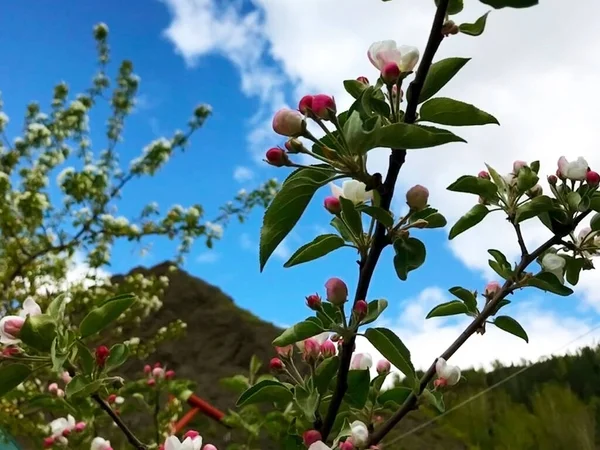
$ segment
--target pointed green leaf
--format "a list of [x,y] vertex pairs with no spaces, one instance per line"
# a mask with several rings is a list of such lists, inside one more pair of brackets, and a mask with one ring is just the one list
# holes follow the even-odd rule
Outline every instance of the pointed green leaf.
[[273,345],[276,346],[281,347],[295,343],[319,334],[324,331],[323,327],[320,321],[313,317],[309,317],[305,321],[298,323],[287,329],[278,337],[273,341]]
[[560,281],[554,274],[547,272],[542,272],[527,280],[527,285],[535,287],[542,290],[554,293],[561,296],[568,296],[572,294],[573,290],[563,285]]
[[410,237],[406,239],[397,239],[393,244],[395,252],[394,263],[394,267],[399,278],[403,281],[407,279],[408,272],[412,271],[420,267],[424,262],[426,258],[426,247],[421,241],[415,238]]
[[236,406],[240,407],[246,405],[261,403],[267,403],[280,402],[282,403],[291,401],[293,397],[292,393],[281,383],[277,381],[264,380],[251,387],[243,393],[237,401]]
[[434,317],[440,317],[454,315],[463,314],[467,314],[468,312],[467,306],[462,302],[457,300],[454,300],[449,302],[443,303],[436,306],[427,314],[426,319]]
[[470,104],[458,101],[453,99],[440,97],[431,99],[423,104],[419,112],[419,120],[431,122],[444,125],[457,126],[469,126],[491,124],[499,124],[496,118]]
[[115,369],[119,367],[125,363],[129,355],[129,350],[127,346],[123,344],[116,344],[110,348],[110,354],[106,361],[105,367],[107,372]]
[[505,7],[516,8],[527,8],[538,4],[538,0],[479,0],[485,4],[491,6],[496,9],[500,9]]
[[460,234],[476,225],[482,221],[487,215],[489,211],[484,205],[476,204],[472,209],[459,219],[456,223],[451,229],[449,235],[449,239],[451,240]]
[[300,247],[283,266],[287,268],[320,258],[341,247],[344,245],[344,240],[336,234],[325,234],[317,237],[311,242]]
[[31,375],[32,371],[28,366],[21,364],[5,364],[0,367],[0,398],[21,384]]
[[397,368],[405,375],[410,378],[414,378],[415,372],[410,356],[410,352],[397,335],[390,330],[385,328],[371,328],[365,331],[365,336],[382,355],[393,365]]
[[271,255],[296,224],[318,188],[325,184],[334,173],[330,171],[322,170],[311,167],[299,169],[291,174],[283,184],[280,190],[270,204],[265,213],[261,230],[260,245],[260,270],[262,271],[267,261]]
[[319,393],[323,394],[327,392],[328,387],[336,376],[340,361],[338,356],[334,356],[326,359],[318,365],[315,371],[314,382],[315,387]]
[[487,198],[492,198],[496,196],[499,188],[494,183],[487,179],[468,175],[466,175],[459,178],[446,189],[455,192],[468,193],[478,195]]
[[459,29],[461,33],[472,36],[480,36],[484,32],[489,12],[487,12],[473,23],[464,23],[459,26]]
[[419,97],[419,103],[422,103],[432,97],[446,85],[460,70],[471,58],[460,58],[454,57],[441,60],[432,64],[429,70]]
[[55,319],[61,319],[63,318],[66,305],[66,296],[64,293],[56,296],[51,302],[48,306],[46,313],[50,316]]
[[387,300],[383,299],[380,299],[369,302],[368,307],[367,314],[361,322],[362,326],[373,322],[378,319],[385,309],[387,308],[388,304]]
[[468,311],[473,312],[477,311],[477,301],[476,297],[473,292],[459,286],[449,288],[449,292],[451,293],[461,300],[466,306]]
[[361,216],[357,210],[353,202],[340,196],[339,200],[341,204],[342,209],[341,213],[341,217],[353,234],[357,239],[361,239],[363,232],[363,226]]
[[385,226],[389,228],[393,226],[394,220],[390,212],[382,208],[375,206],[361,205],[356,208],[360,211],[363,212],[381,223]]
[[514,319],[508,316],[499,316],[495,318],[493,323],[499,328],[509,333],[521,338],[527,342],[529,342],[528,335],[520,324]]
[[351,406],[355,408],[362,409],[365,405],[367,401],[370,387],[370,370],[350,370],[348,373],[348,388],[345,397],[345,401]]
[[116,297],[104,303],[102,306],[95,308],[87,314],[80,324],[79,330],[81,338],[85,338],[101,331],[115,321],[128,309],[135,303],[136,297],[130,294],[130,295]]
[[82,375],[77,375],[71,379],[71,381],[65,386],[65,392],[67,399],[87,397],[98,391],[103,385],[103,380],[95,380],[93,381],[86,377]]
[[441,413],[445,413],[445,407],[443,398],[443,394],[439,391],[430,391],[429,389],[425,389],[421,395],[427,400],[427,402]]
[[428,148],[454,142],[466,142],[464,139],[447,130],[429,126],[408,124],[404,123],[395,123],[395,124],[384,126],[376,130],[374,133],[376,135],[371,148],[382,147],[398,149],[417,149]]
[[316,391],[307,389],[301,386],[295,386],[294,400],[298,408],[304,413],[305,419],[312,423],[315,419],[315,413],[318,407],[320,398],[319,393]]
[[20,332],[20,339],[27,345],[37,350],[45,352],[51,350],[52,343],[56,335],[56,324],[54,320],[51,316],[44,314],[34,316],[28,316],[23,325]]
[[368,86],[361,82],[356,80],[345,80],[343,83],[345,89],[353,98],[358,99],[364,91]]
[[527,202],[519,207],[517,210],[515,218],[516,223],[519,223],[539,215],[542,213],[550,211],[553,207],[553,203],[551,198],[547,196],[543,195],[542,196],[536,197]]
[[389,402],[395,403],[395,409],[398,406],[403,404],[405,400],[409,397],[412,392],[412,389],[405,387],[394,387],[382,392],[377,398],[377,404],[384,405]]
[[427,221],[427,226],[424,228],[431,228],[429,229],[445,227],[447,224],[446,218],[435,209],[430,207],[429,207],[417,212],[412,213],[409,219],[409,223],[413,223],[420,219]]

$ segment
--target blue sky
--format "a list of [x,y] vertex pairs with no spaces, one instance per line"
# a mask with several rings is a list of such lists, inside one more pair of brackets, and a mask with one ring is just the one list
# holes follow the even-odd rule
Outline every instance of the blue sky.
[[[85,2],[65,0],[59,5],[41,1],[34,9],[29,2],[6,2],[0,21],[1,60],[0,65],[0,89],[10,121],[9,134],[17,136],[24,105],[33,98],[46,106],[54,85],[64,79],[76,93],[88,86],[96,66],[91,27],[100,21],[109,25],[113,73],[121,59],[132,59],[141,81],[139,107],[126,126],[125,141],[118,147],[122,161],[130,161],[149,141],[183,127],[197,103],[212,104],[213,115],[194,137],[186,153],[176,155],[156,177],[130,184],[120,205],[120,214],[132,216],[145,204],[155,200],[164,210],[174,204],[203,204],[209,219],[242,188],[249,190],[270,177],[285,178],[287,171],[260,164],[260,152],[284,142],[268,130],[271,112],[284,103],[294,105],[302,92],[334,92],[340,106],[349,104],[341,91],[341,80],[362,75],[377,77],[364,56],[370,41],[398,37],[393,23],[365,26],[364,33],[348,33],[344,24],[356,24],[364,13],[356,0],[351,8],[340,8],[342,1],[327,1],[321,9],[311,0],[303,10],[290,1],[218,2],[209,0],[125,1]],[[342,277],[353,291],[357,273],[356,256],[347,248],[314,263],[283,270],[284,257],[328,227],[330,217],[322,208],[325,189],[317,194],[300,224],[260,275],[258,261],[258,238],[263,210],[255,210],[247,224],[232,224],[210,254],[199,241],[187,259],[184,270],[222,288],[241,306],[276,324],[290,324],[307,316],[303,296],[322,291],[324,282],[331,276]],[[486,50],[471,41],[443,51],[480,56],[469,74],[475,81],[464,96],[469,78],[446,95],[461,96],[498,114],[504,129],[466,131],[470,145],[433,150],[429,155],[411,153],[397,192],[396,211],[401,211],[403,192],[417,181],[430,187],[432,204],[454,221],[475,200],[444,193],[444,187],[464,172],[476,173],[486,160],[508,173],[512,159],[538,159],[538,148],[553,140],[558,148],[543,157],[552,173],[562,136],[550,136],[535,142],[523,137],[528,130],[546,131],[544,120],[523,125],[507,96],[501,77],[487,70]],[[423,362],[443,350],[447,340],[456,336],[464,322],[449,320],[426,325],[421,322],[429,307],[444,300],[444,291],[456,284],[481,291],[491,275],[486,266],[486,248],[510,246],[506,253],[515,258],[513,236],[497,234],[501,220],[449,246],[446,230],[421,230],[414,233],[425,241],[429,252],[425,265],[402,283],[393,272],[391,251],[384,253],[370,289],[370,299],[387,298],[391,304],[384,321],[394,328],[415,333],[414,344],[423,346]],[[596,325],[598,296],[592,294],[596,279],[588,279],[577,297],[565,299],[530,291],[517,296],[523,301],[508,312],[531,326],[532,343],[527,348],[515,338],[496,334],[461,354],[461,362],[482,364],[494,359],[537,358]],[[116,247],[110,271],[117,274],[140,264],[152,265],[169,258],[175,246],[158,240],[144,259],[126,244]],[[484,42],[501,55],[510,55],[513,47],[499,37],[513,23],[525,25],[528,12],[522,18],[498,12],[498,24]],[[569,73],[546,73],[541,79],[534,71],[515,74],[530,97],[518,96],[531,107],[544,108],[534,96],[538,83],[569,79]],[[415,17],[405,33],[414,32],[413,45],[423,45],[433,8],[405,6],[406,16]],[[103,114],[91,117],[93,143],[102,146]],[[551,65],[543,51],[529,57],[525,46],[521,57],[536,61],[541,71]],[[549,8],[540,7],[537,18],[550,23],[557,18]],[[505,149],[516,147],[507,134],[528,152],[519,158]],[[379,169],[388,155],[380,149],[370,162]],[[590,139],[579,143],[584,156],[591,150]],[[494,354],[494,342],[506,342],[508,348]],[[241,181],[233,176],[241,167],[248,177]],[[537,228],[531,228],[531,243],[538,243]],[[373,14],[387,14],[382,5],[375,5]],[[298,29],[297,21],[306,24],[306,33]]]

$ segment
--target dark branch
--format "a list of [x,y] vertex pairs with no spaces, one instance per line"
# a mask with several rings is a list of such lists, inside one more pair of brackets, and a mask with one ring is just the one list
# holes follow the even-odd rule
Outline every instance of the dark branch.
[[[449,0],[440,0],[431,30],[428,42],[414,80],[410,84],[407,94],[407,107],[404,117],[404,123],[414,123],[416,119],[416,113],[420,95],[435,54],[443,38],[441,30],[445,19]],[[356,338],[354,337],[343,343],[340,355],[340,367],[336,384],[327,413],[320,428],[322,439],[325,442],[333,426],[344,396],[347,390],[347,379]],[[370,251],[360,262],[360,270],[354,302],[366,299],[370,283],[379,258],[384,248],[388,245],[385,226],[378,222],[375,231]],[[405,161],[406,155],[406,149],[392,149],[389,160],[389,167],[384,183],[379,189],[381,196],[381,202],[380,207],[389,211],[400,170]]]
[[100,407],[100,408],[106,412],[117,426],[123,433],[126,437],[131,446],[137,450],[148,450],[148,446],[142,443],[124,423],[121,419],[112,409],[98,394],[93,394],[92,398]]

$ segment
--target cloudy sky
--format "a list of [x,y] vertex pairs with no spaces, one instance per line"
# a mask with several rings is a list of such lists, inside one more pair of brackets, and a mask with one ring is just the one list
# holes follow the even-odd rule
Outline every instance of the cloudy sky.
[[[340,109],[350,106],[351,99],[343,90],[342,81],[363,75],[374,81],[378,75],[365,56],[371,42],[389,39],[424,49],[434,10],[434,1],[322,0],[164,0],[106,1],[101,4],[64,0],[59,8],[45,4],[31,10],[23,1],[4,4],[0,27],[3,56],[0,62],[0,86],[14,134],[19,132],[18,119],[27,100],[49,101],[51,85],[65,79],[77,90],[85,88],[94,70],[91,26],[102,20],[110,26],[114,61],[131,57],[142,80],[139,107],[130,122],[120,153],[124,161],[136,155],[146,142],[183,126],[196,103],[211,103],[215,114],[194,140],[189,152],[175,158],[154,182],[141,182],[127,190],[120,212],[133,214],[142,202],[157,201],[163,207],[201,202],[210,214],[241,189],[250,189],[269,177],[285,178],[287,170],[268,167],[260,161],[267,148],[284,143],[269,127],[273,112],[281,106],[293,106],[306,93],[334,94]],[[446,39],[435,59],[456,56],[473,58],[441,94],[477,105],[496,116],[502,125],[457,130],[469,142],[410,152],[398,183],[394,210],[402,212],[404,191],[418,182],[431,190],[431,201],[452,223],[472,206],[474,197],[447,192],[444,188],[462,174],[479,172],[487,162],[501,172],[509,172],[513,160],[541,160],[543,173],[554,173],[558,156],[586,156],[592,168],[600,168],[598,58],[594,57],[600,44],[600,29],[595,25],[600,6],[595,0],[572,2],[567,9],[560,0],[542,0],[542,5],[530,9],[492,11],[485,34],[478,38],[459,35]],[[262,212],[256,211],[246,224],[231,226],[212,252],[196,245],[184,268],[220,287],[241,305],[267,320],[284,326],[306,317],[303,296],[321,291],[329,276],[343,277],[353,290],[356,280],[355,254],[344,250],[310,265],[283,270],[282,264],[296,248],[324,231],[330,218],[321,208],[325,191],[318,193],[296,230],[284,241],[261,275],[258,269],[257,244]],[[370,299],[387,298],[391,304],[381,322],[395,329],[412,351],[416,366],[426,367],[466,326],[463,320],[423,319],[431,307],[450,298],[447,289],[458,284],[479,291],[494,276],[487,264],[487,248],[499,248],[513,261],[519,256],[512,230],[501,216],[491,216],[479,227],[449,243],[446,229],[418,233],[429,247],[426,264],[404,283],[396,279],[389,252],[384,253],[370,292]],[[600,322],[600,274],[586,271],[573,297],[561,298],[530,289],[516,294],[506,313],[518,318],[530,335],[530,344],[491,328],[484,336],[476,336],[456,354],[454,361],[463,366],[536,359],[553,352],[563,352],[597,341],[598,333],[591,332]],[[110,272],[119,272],[140,264],[151,265],[168,258],[174,247],[157,241],[143,258],[129,246],[118,247]],[[456,19],[457,23],[473,21],[489,9],[473,0]],[[524,227],[528,245],[532,247],[546,239],[545,228],[533,222]],[[385,172],[388,152],[382,149],[370,153],[370,169]],[[91,124],[101,129],[104,119],[100,116]]]

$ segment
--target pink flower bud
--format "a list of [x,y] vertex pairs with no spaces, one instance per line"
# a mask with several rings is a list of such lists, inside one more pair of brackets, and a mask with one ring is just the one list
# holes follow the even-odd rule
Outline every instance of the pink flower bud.
[[86,423],[82,421],[83,422],[78,422],[75,426],[75,430],[76,432],[80,432],[84,431],[86,427]]
[[400,77],[401,71],[397,63],[393,62],[386,63],[381,71],[381,75],[383,80],[387,85],[391,85],[396,83]]
[[143,371],[144,369],[144,373],[148,375],[149,374],[151,373],[152,369],[152,368],[149,364],[145,365]]
[[100,346],[96,348],[95,353],[96,363],[98,367],[103,368],[107,359],[108,358],[110,354],[110,350],[105,346]]
[[306,149],[300,140],[296,138],[293,138],[286,141],[285,146],[286,150],[290,153],[295,154],[303,152],[307,151],[306,150]]
[[64,383],[67,384],[72,380],[72,378],[68,371],[64,371],[61,375],[61,378]]
[[493,297],[500,289],[501,291],[501,286],[498,282],[494,281],[490,281],[486,286],[484,291],[484,295],[487,297]]
[[326,210],[332,214],[337,215],[341,212],[341,204],[339,198],[333,196],[329,196],[325,198],[324,202],[324,206]]
[[3,328],[3,332],[10,337],[14,338],[18,338],[22,327],[26,319],[16,316],[14,316],[4,321]]
[[290,137],[297,137],[303,134],[306,128],[306,124],[301,113],[300,112],[285,108],[278,111],[274,116],[272,124],[274,131],[278,134]]
[[514,175],[518,175],[519,172],[522,168],[527,166],[527,163],[524,161],[518,160],[513,162],[513,173]]
[[447,381],[443,378],[439,378],[435,380],[434,380],[433,384],[435,388],[441,387],[445,387],[447,385]]
[[365,77],[363,76],[359,76],[356,80],[366,85],[368,85],[370,84],[369,80]]
[[309,338],[304,341],[304,347],[303,356],[306,361],[311,361],[316,359],[320,356],[321,348],[320,344],[315,338]]
[[282,360],[278,358],[273,358],[270,360],[269,367],[270,371],[277,373],[282,371],[285,367],[285,366]]
[[289,159],[287,155],[283,149],[277,147],[273,147],[266,152],[266,161],[271,165],[276,167],[280,167],[284,166],[288,163]]
[[324,94],[320,94],[313,97],[312,105],[312,109],[315,115],[319,118],[325,120],[333,120],[335,116],[337,110],[335,101],[333,97]]
[[336,355],[336,346],[332,341],[328,339],[321,346],[321,353],[325,359],[326,358],[332,357]]
[[62,436],[64,437],[68,437],[71,433],[71,430],[69,429],[64,429],[62,432]]
[[351,439],[349,437],[347,440],[340,444],[340,450],[355,450],[355,446],[353,444]]
[[303,442],[306,447],[309,447],[316,442],[322,440],[322,436],[320,432],[316,430],[312,429],[314,430],[308,430],[303,433]]
[[298,110],[303,114],[308,115],[311,111],[313,108],[313,96],[311,95],[306,95],[301,98],[301,99],[299,103]]
[[63,398],[65,396],[65,392],[61,389],[58,389],[56,392],[56,396],[59,398]]
[[275,347],[275,349],[278,355],[282,357],[287,358],[291,357],[293,353],[293,344],[292,346],[291,344],[283,347]]
[[52,437],[46,437],[43,442],[44,448],[49,448],[53,446],[54,444],[54,438]]
[[152,372],[152,376],[155,378],[160,379],[164,378],[165,374],[165,370],[160,367],[155,367]]
[[364,300],[358,300],[355,304],[353,310],[359,319],[359,320],[365,317],[367,313],[368,309],[368,305],[366,301]]
[[563,174],[560,169],[557,169],[556,174],[556,176],[558,179],[565,180],[566,178]]
[[391,365],[389,361],[388,361],[384,359],[383,360],[379,360],[376,366],[377,373],[381,375],[389,373],[391,369]]
[[56,383],[51,383],[48,387],[48,392],[55,394],[58,390],[58,384]]
[[321,307],[322,300],[318,294],[312,294],[306,297],[306,303],[309,308],[313,310],[319,310]]
[[407,204],[411,209],[415,211],[419,211],[425,208],[428,203],[429,193],[428,189],[420,185],[416,185],[409,189],[406,194],[406,198]]
[[194,439],[201,435],[200,434],[198,431],[193,430],[189,430],[184,434],[183,439],[189,438],[193,440]]
[[107,402],[110,404],[114,403],[116,401],[117,395],[115,394],[110,394],[107,398]]
[[162,365],[160,362],[156,362],[153,367],[155,368],[159,368],[163,366]]
[[527,194],[530,198],[534,198],[539,196],[542,195],[543,191],[543,188],[538,184],[534,185],[528,192],[527,190]]
[[14,346],[8,346],[3,349],[2,348],[1,356],[5,357],[9,357],[18,355],[21,351],[18,347]]
[[165,378],[168,379],[172,379],[174,378],[176,373],[175,372],[174,370],[169,370],[165,372]]
[[206,444],[203,448],[202,450],[219,450],[214,445],[210,444]]
[[589,170],[586,175],[586,179],[587,183],[591,186],[598,186],[600,183],[600,174],[594,171],[590,170]]
[[479,172],[478,175],[479,178],[490,179],[490,175],[487,171],[483,171],[483,170]]
[[147,385],[152,387],[153,386],[157,383],[156,382],[154,378],[151,378],[147,380]]
[[346,284],[340,279],[335,277],[330,279],[326,282],[325,286],[327,294],[327,300],[331,303],[338,306],[343,304],[347,301],[348,293],[348,289]]

